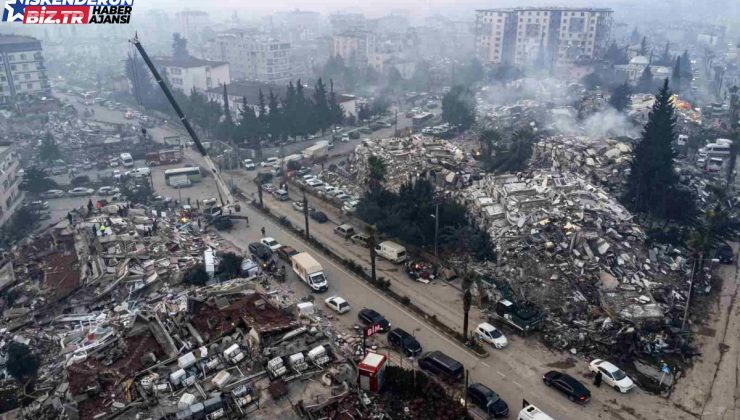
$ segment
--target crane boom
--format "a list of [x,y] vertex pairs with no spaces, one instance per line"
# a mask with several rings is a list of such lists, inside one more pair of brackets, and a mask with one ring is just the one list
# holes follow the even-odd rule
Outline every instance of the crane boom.
[[208,153],[201,142],[199,138],[166,84],[140,42],[137,34],[130,42],[135,46],[155,79],[175,111],[180,120],[196,146],[199,152],[203,157],[207,168],[215,178],[220,202],[223,207],[232,206],[238,213],[239,209],[239,205],[234,198]]

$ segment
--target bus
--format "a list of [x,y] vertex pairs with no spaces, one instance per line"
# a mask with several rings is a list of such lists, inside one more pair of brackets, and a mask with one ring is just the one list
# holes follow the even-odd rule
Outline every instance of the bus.
[[184,167],[186,168],[169,169],[165,171],[165,180],[168,185],[171,185],[169,180],[173,177],[177,177],[185,175],[192,182],[197,182],[202,179],[202,175],[199,167]]
[[133,167],[134,165],[134,161],[130,153],[121,153],[120,158],[121,164],[125,167]]
[[413,118],[412,116],[412,125],[414,129],[416,129],[420,128],[425,124],[431,120],[432,120],[434,116],[432,113],[426,112],[414,116]]

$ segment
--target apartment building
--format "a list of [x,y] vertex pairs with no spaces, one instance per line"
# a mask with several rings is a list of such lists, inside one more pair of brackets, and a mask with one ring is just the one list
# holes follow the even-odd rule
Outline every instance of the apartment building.
[[16,97],[26,95],[49,95],[51,91],[47,75],[40,41],[32,37],[12,35],[0,35],[0,104],[6,104]]
[[374,61],[374,57],[377,51],[376,46],[376,38],[374,33],[367,31],[350,31],[337,34],[332,37],[332,56],[340,56],[347,62],[357,67],[363,67],[368,65]]
[[286,83],[292,78],[291,55],[291,43],[279,40],[264,34],[252,33],[245,31],[236,30],[220,33],[210,43],[207,49],[209,58],[229,63],[231,78],[257,81],[269,83]]
[[19,193],[19,186],[21,182],[21,178],[17,174],[20,167],[19,165],[20,157],[11,143],[4,142],[0,144],[0,226],[2,226],[9,220],[13,213],[20,205],[22,194]]
[[204,60],[193,57],[177,59],[170,57],[154,57],[153,60],[156,66],[164,71],[165,76],[174,88],[182,90],[185,94],[189,94],[194,89],[201,92],[205,92],[209,89],[231,81],[229,64],[225,62],[217,61]]
[[507,63],[523,66],[530,65],[539,59],[549,66],[566,66],[575,62],[599,57],[609,45],[612,25],[612,9],[543,7],[544,8],[516,8],[476,10],[475,39],[476,54],[482,62],[494,64]]

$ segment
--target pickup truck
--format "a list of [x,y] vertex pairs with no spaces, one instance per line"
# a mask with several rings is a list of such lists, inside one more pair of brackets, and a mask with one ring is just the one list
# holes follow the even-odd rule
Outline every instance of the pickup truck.
[[491,316],[492,319],[498,320],[506,324],[523,333],[538,329],[545,319],[544,315],[537,307],[530,303],[521,303],[517,304],[506,299],[501,299],[496,303],[495,311]]
[[293,270],[299,278],[311,288],[314,292],[323,292],[328,290],[328,283],[322,267],[310,254],[304,252],[291,256],[291,263]]

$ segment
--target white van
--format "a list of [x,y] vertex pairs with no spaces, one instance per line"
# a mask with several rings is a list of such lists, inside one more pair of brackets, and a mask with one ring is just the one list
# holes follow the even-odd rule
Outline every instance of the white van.
[[291,261],[293,270],[299,277],[305,283],[315,292],[325,292],[328,288],[328,283],[322,267],[310,254],[304,252],[292,256]]
[[376,254],[392,262],[397,263],[401,263],[405,261],[407,257],[407,255],[405,247],[391,241],[385,241],[376,245],[375,250]]
[[287,191],[282,189],[278,189],[273,193],[276,199],[280,201],[286,201],[290,200],[290,197]]
[[554,420],[554,419],[533,405],[529,404],[519,412],[517,420]]

